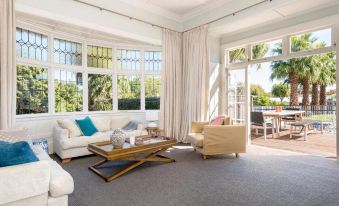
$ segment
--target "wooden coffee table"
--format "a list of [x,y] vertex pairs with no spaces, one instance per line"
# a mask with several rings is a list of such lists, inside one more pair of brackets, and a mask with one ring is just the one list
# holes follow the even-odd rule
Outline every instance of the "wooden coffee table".
[[[141,165],[146,162],[161,162],[166,163],[175,162],[175,160],[164,156],[159,154],[176,144],[176,140],[165,137],[158,137],[154,138],[146,137],[144,138],[146,139],[142,145],[132,145],[126,142],[121,149],[113,149],[113,147],[109,141],[94,143],[88,145],[88,150],[93,153],[103,158],[103,160],[88,168],[101,177],[107,182],[109,182],[121,176],[131,170]],[[109,161],[118,161],[120,160],[125,160],[132,161],[132,163],[124,168],[117,172],[107,176],[100,172],[98,169],[99,166]]]

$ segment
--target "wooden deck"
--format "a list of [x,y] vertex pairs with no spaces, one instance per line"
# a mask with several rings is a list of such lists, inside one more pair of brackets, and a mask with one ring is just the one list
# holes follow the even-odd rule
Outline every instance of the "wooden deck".
[[[293,136],[292,140],[289,137],[289,130],[282,130],[279,138],[276,134],[273,139],[270,131],[268,131],[267,139],[265,142],[263,135],[259,133],[258,137],[253,130],[252,132],[252,144],[262,146],[279,149],[287,150],[304,153],[314,155],[334,158],[336,155],[336,138],[335,134],[327,133],[321,134],[319,130],[314,133],[308,135],[308,140],[305,142],[303,136]],[[263,132],[260,129],[259,132]]]

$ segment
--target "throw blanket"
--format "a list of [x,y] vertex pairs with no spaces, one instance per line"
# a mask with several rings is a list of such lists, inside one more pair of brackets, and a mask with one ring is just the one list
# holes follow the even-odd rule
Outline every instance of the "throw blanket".
[[142,123],[141,121],[133,120],[132,120],[128,122],[128,124],[123,127],[122,130],[127,131],[132,131],[137,130],[138,125]]

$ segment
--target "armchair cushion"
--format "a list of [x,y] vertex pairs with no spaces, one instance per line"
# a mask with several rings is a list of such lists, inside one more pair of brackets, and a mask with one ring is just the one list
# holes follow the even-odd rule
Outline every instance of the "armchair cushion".
[[204,135],[201,133],[190,133],[189,135],[188,133],[187,139],[190,143],[197,147],[202,147],[203,145]]
[[194,133],[201,133],[203,132],[204,126],[209,124],[209,122],[192,122],[191,128],[191,132]]

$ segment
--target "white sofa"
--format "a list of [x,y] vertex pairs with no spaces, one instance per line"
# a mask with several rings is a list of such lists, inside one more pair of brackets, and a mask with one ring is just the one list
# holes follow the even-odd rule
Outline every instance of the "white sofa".
[[[92,120],[99,132],[98,132],[91,136],[83,136],[79,134],[79,136],[74,136],[74,131],[72,136],[69,129],[61,128],[60,125],[54,128],[54,139],[53,143],[54,147],[54,152],[62,159],[62,163],[66,163],[70,162],[72,157],[78,157],[93,154],[87,150],[88,144],[97,142],[106,141],[110,140],[110,135],[114,129],[121,128],[128,124],[130,117],[110,118],[95,118],[91,117]],[[139,124],[136,130],[130,131],[126,131],[128,136],[143,135],[149,134],[144,129],[142,124]]]
[[0,168],[0,205],[5,206],[68,206],[68,195],[72,193],[74,189],[74,184],[72,176],[59,165],[49,157],[49,155],[39,146],[33,146],[33,150],[39,159],[40,161],[24,164]]

